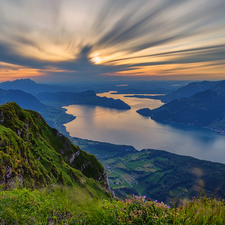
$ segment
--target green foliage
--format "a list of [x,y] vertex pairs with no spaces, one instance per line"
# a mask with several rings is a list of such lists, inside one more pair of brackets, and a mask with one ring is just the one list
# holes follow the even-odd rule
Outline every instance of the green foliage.
[[[139,193],[166,203],[170,201],[171,196],[170,191],[180,199],[187,198],[194,196],[200,196],[203,194],[210,196],[215,193],[220,197],[224,198],[225,182],[225,166],[224,164],[201,160],[191,157],[178,155],[164,151],[151,149],[147,150],[138,151],[129,146],[121,145],[116,145],[80,139],[78,138],[71,138],[72,141],[81,147],[86,151],[96,155],[96,156],[106,169],[108,174],[110,187],[114,189],[116,195],[118,194],[119,197],[125,199],[127,195]],[[189,194],[187,194],[183,189],[187,189]]]
[[74,188],[65,188],[57,186],[53,186],[43,190],[16,189],[12,191],[0,191],[0,219],[4,221],[7,225],[15,224],[15,220],[19,224],[72,224],[89,224],[93,225],[128,224],[158,224],[162,225],[171,224],[177,225],[184,224],[196,225],[201,224],[224,224],[225,220],[225,206],[224,201],[219,201],[205,197],[201,198],[194,198],[190,201],[184,201],[182,205],[176,207],[172,205],[169,206],[161,202],[148,200],[144,197],[139,197],[134,196],[126,201],[104,200],[97,197],[92,197],[89,193],[78,187]]
[[[11,102],[4,105],[0,106],[0,163],[0,182],[2,183],[5,175],[9,172],[12,179],[10,186],[14,187],[23,183],[26,187],[35,188],[39,188],[54,183],[62,184],[71,186],[78,185],[83,187],[95,196],[97,192],[101,192],[107,196],[103,187],[107,187],[106,182],[106,178],[104,172],[104,168],[94,155],[88,154],[72,144],[70,140],[61,134],[56,129],[50,128],[41,115],[34,111],[21,109],[16,103]],[[9,168],[10,172],[5,168]],[[99,183],[94,182],[99,180]],[[101,183],[105,184],[102,187]]]

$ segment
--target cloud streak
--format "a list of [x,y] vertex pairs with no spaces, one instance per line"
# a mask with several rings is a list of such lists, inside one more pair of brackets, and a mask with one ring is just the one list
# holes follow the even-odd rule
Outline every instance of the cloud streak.
[[[51,0],[47,1],[41,0],[37,1],[31,0],[1,0],[0,5],[0,62],[18,65],[30,69],[40,70],[42,74],[54,76],[54,71],[49,72],[49,68],[56,68],[55,74],[62,70],[66,77],[79,79],[86,79],[87,75],[90,79],[103,78],[107,74],[122,76],[161,76],[170,71],[174,71],[167,76],[176,76],[181,72],[180,68],[189,64],[189,73],[191,74],[191,65],[196,64],[192,67],[194,75],[197,63],[202,69],[202,63],[214,64],[214,79],[221,77],[221,73],[225,71],[223,66],[225,39],[225,0],[160,0],[156,1],[150,0],[88,0],[84,1],[72,0]],[[96,57],[98,57],[98,64],[94,63]]]

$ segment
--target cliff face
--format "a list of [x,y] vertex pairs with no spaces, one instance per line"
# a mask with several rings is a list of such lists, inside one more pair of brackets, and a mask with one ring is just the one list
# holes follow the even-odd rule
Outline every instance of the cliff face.
[[90,186],[102,189],[101,187],[108,188],[107,177],[104,168],[94,155],[89,154],[83,151],[78,147],[73,145],[69,139],[64,136],[55,129],[49,127],[41,115],[34,111],[21,109],[16,103],[13,102],[0,106],[0,184],[9,185],[16,183],[20,183],[29,187],[42,187],[51,183],[70,185],[76,185],[77,183],[81,185]]

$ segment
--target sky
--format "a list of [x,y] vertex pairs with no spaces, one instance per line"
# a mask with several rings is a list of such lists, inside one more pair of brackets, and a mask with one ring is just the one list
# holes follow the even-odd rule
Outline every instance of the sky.
[[225,79],[225,0],[219,0],[83,0],[0,0],[0,82],[24,78],[29,78],[42,82],[66,82],[112,80],[132,79],[149,80],[220,80]]

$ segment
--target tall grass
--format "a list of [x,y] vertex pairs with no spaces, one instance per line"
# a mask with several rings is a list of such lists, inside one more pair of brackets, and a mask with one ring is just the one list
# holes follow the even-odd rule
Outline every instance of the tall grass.
[[186,201],[181,205],[177,207],[173,207],[156,201],[147,200],[143,197],[134,196],[126,201],[120,201],[105,199],[104,200],[93,197],[88,193],[79,188],[68,188],[53,186],[42,190],[17,189],[10,191],[0,191],[0,218],[6,225],[15,224],[15,220],[19,224],[52,224],[91,224],[95,225],[126,224],[174,224],[225,224],[225,204],[223,200],[219,201],[204,197],[198,199],[194,198],[190,201]]

